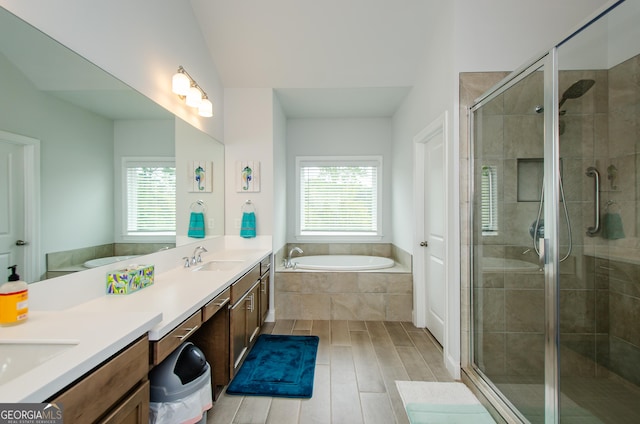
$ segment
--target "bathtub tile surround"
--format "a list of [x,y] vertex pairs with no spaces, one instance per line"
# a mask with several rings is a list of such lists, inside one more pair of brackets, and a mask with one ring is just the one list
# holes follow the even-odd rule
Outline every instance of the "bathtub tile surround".
[[[389,244],[290,244],[276,253],[275,295],[276,319],[331,320],[366,320],[411,321],[411,316],[413,296],[412,292],[411,255]],[[350,254],[359,255],[391,257],[397,262],[395,267],[382,270],[354,272],[330,272],[287,270],[282,269],[283,259],[294,246],[300,247],[306,255]]]
[[156,252],[166,247],[173,248],[176,244],[168,243],[111,243],[59,252],[54,252],[46,254],[46,263],[47,269],[45,278],[51,278],[87,269],[82,264],[88,260],[112,256],[119,256],[142,255]]

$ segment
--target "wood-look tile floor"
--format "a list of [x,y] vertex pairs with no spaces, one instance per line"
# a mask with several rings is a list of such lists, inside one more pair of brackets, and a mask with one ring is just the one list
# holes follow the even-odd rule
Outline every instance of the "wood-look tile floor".
[[411,323],[372,321],[333,321],[282,320],[265,324],[262,333],[305,335],[317,335],[320,339],[316,363],[313,398],[309,399],[299,399],[221,395],[207,415],[207,424],[315,424],[354,424],[358,423],[375,424],[409,423],[395,384],[395,380],[452,381],[444,367],[441,348],[428,331],[414,327]]

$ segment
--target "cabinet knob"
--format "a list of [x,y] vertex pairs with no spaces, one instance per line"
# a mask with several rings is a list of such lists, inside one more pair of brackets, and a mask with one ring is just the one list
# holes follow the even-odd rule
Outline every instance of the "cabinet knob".
[[420,246],[423,247],[428,247],[428,242],[426,241],[424,241],[420,243]]

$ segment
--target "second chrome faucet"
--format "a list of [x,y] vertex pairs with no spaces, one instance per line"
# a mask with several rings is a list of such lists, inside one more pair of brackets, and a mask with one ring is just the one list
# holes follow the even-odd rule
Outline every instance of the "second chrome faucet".
[[294,252],[298,252],[296,253],[301,254],[304,252],[301,248],[297,247],[293,247],[289,252],[289,254],[287,258],[285,258],[284,263],[284,267],[287,268],[295,268],[295,263],[292,263],[292,256]]

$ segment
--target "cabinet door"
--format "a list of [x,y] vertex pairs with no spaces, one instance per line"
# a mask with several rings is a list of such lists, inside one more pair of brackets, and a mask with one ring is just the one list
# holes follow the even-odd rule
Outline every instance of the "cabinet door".
[[247,343],[249,347],[253,345],[260,329],[260,318],[259,303],[261,284],[257,283],[252,289],[248,297],[247,312],[247,334],[248,338]]
[[150,384],[147,380],[133,393],[118,404],[106,417],[99,421],[100,424],[147,424],[149,420]]
[[230,365],[232,377],[236,368],[240,363],[247,349],[247,320],[246,309],[248,301],[246,296],[233,306],[230,313],[231,327],[231,333],[230,337],[231,347],[231,363]]
[[269,299],[270,283],[269,274],[267,271],[261,278],[260,289],[260,293],[259,295],[260,299],[259,303],[260,321],[260,325],[264,324],[269,308]]

